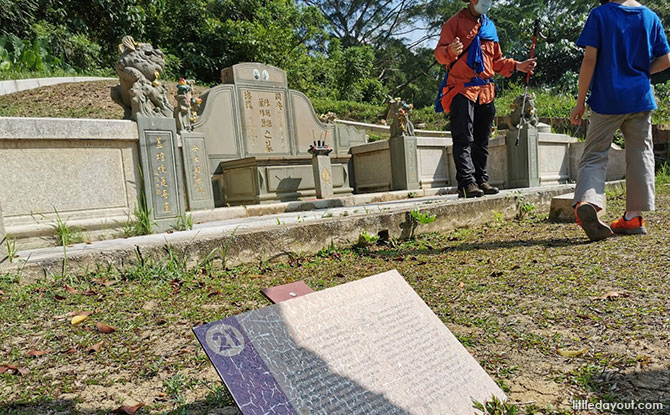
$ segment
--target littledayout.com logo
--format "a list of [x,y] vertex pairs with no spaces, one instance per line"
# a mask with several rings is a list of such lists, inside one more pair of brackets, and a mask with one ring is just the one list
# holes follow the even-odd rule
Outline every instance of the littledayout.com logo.
[[660,410],[664,409],[664,404],[661,402],[640,402],[632,400],[627,402],[608,402],[598,401],[576,400],[572,402],[572,409],[576,411],[585,410],[593,410],[609,412],[618,412],[624,410]]

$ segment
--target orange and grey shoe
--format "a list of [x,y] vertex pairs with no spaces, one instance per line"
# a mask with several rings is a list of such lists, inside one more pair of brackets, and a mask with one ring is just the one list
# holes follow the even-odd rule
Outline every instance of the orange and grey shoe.
[[591,241],[597,241],[605,239],[613,235],[613,230],[599,219],[595,206],[588,203],[581,202],[576,205],[576,216],[577,222],[584,230]]
[[618,234],[631,235],[636,235],[647,234],[646,225],[644,220],[641,216],[637,216],[629,220],[625,220],[625,214],[621,218],[611,223],[611,228],[614,233]]

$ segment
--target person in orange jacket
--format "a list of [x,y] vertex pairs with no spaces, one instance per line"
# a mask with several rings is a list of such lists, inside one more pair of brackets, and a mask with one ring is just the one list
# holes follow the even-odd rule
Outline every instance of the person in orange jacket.
[[448,73],[440,102],[445,113],[450,114],[451,130],[453,142],[453,154],[457,175],[459,197],[479,197],[485,194],[496,194],[499,190],[488,183],[487,167],[489,138],[496,112],[494,103],[495,87],[491,81],[495,73],[508,77],[516,70],[526,73],[532,73],[536,66],[536,58],[520,62],[503,57],[494,23],[486,15],[492,4],[493,0],[463,0],[469,5],[453,16],[443,25],[439,42],[434,52],[437,62],[447,67]]

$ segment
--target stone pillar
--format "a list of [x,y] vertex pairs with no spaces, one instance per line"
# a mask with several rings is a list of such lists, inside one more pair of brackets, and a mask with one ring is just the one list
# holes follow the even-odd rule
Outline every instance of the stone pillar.
[[323,141],[313,142],[308,151],[312,156],[312,162],[316,195],[317,199],[325,199],[333,196],[332,173],[331,163],[329,154],[334,150]]
[[392,172],[392,190],[414,190],[419,189],[417,153],[417,140],[415,136],[400,135],[389,139],[389,144]]
[[[522,128],[520,132],[515,129],[510,129],[507,134],[506,139],[507,161],[507,188],[514,188],[535,187],[540,185],[539,174],[538,141],[539,136],[536,126],[528,125]],[[518,145],[515,145],[518,135],[519,139]]]
[[4,227],[4,222],[1,202],[0,204],[0,263],[4,262],[7,258],[8,254],[7,245],[6,235]]

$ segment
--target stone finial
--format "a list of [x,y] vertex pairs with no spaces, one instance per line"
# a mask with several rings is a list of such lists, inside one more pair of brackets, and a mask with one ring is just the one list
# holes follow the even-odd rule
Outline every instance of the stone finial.
[[[538,119],[535,101],[535,94],[528,94],[522,94],[515,98],[513,102],[510,106],[510,114],[505,119],[509,129],[512,130],[518,130],[530,125],[536,127],[539,121]],[[521,114],[523,107],[523,115]],[[525,95],[525,104],[524,101],[524,95]]]
[[404,135],[413,136],[415,135],[413,123],[409,119],[409,114],[413,108],[413,104],[408,104],[400,98],[389,98],[387,103],[386,120],[391,120],[391,137],[396,137]]
[[137,114],[153,117],[173,117],[173,108],[168,101],[166,91],[159,81],[160,74],[164,71],[165,61],[163,52],[147,43],[138,43],[130,36],[124,36],[119,47],[120,56],[114,68],[120,79],[120,84],[111,89],[111,98],[124,108],[124,118],[137,120]]
[[333,150],[330,146],[327,145],[325,141],[323,141],[317,140],[319,141],[314,141],[314,143],[310,145],[308,152],[314,156],[326,156],[330,154]]
[[181,78],[177,86],[177,92],[176,99],[178,104],[174,111],[174,116],[176,120],[177,127],[177,131],[180,132],[185,130],[189,131],[193,131],[193,125],[197,121],[198,115],[198,111],[202,102],[202,98],[193,98],[193,88],[195,81]]

